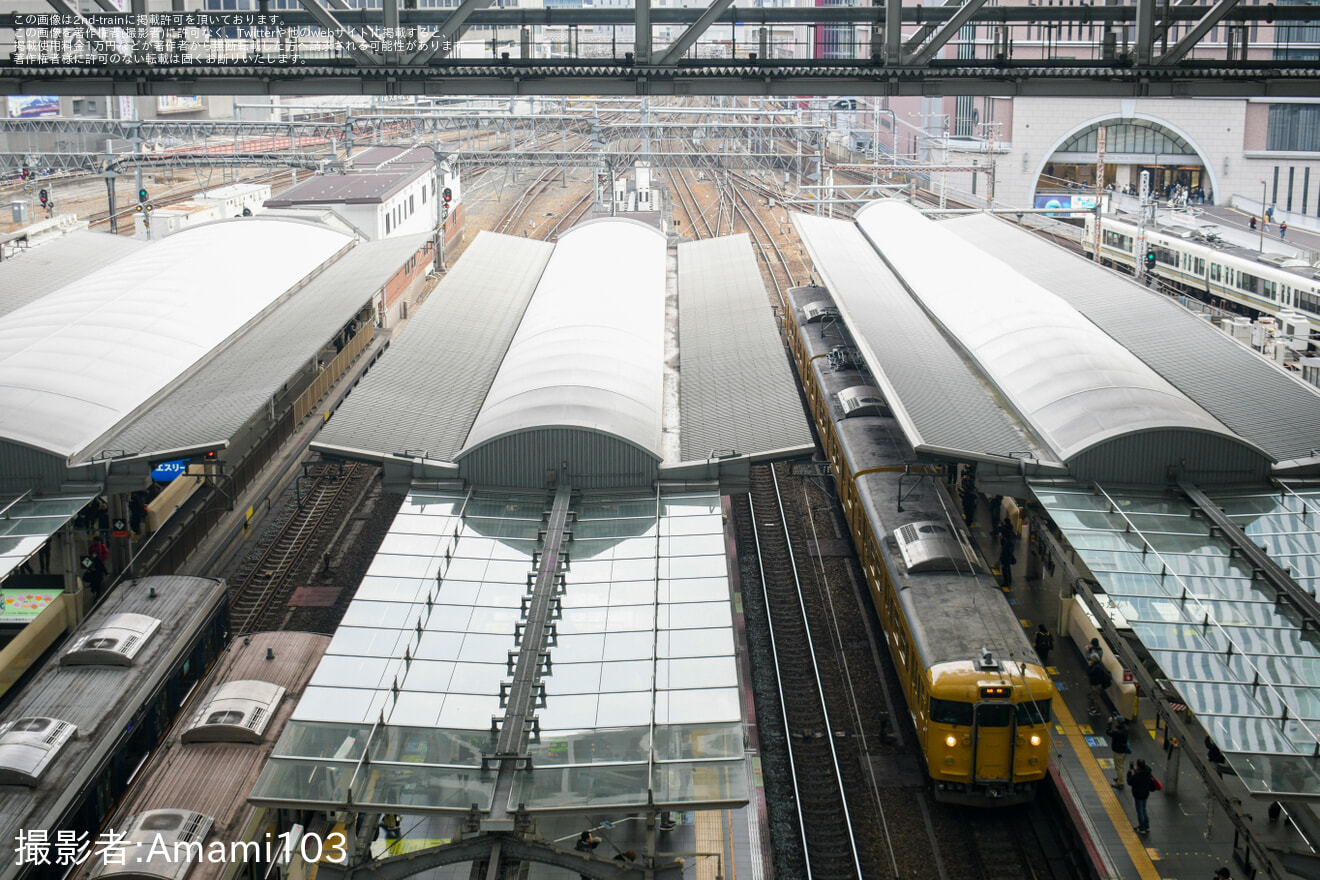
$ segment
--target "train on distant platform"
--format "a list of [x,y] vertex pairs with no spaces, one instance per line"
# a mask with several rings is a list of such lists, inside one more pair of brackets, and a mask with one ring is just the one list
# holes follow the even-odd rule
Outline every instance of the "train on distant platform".
[[[1100,263],[1121,267],[1135,274],[1143,261],[1160,280],[1207,300],[1234,304],[1257,313],[1276,314],[1290,309],[1315,321],[1320,321],[1320,270],[1303,260],[1221,244],[1213,233],[1175,226],[1157,226],[1146,228],[1144,253],[1137,253],[1138,228],[1136,222],[1105,215],[1101,219]],[[1082,244],[1086,254],[1095,260],[1095,216],[1086,216]]]
[[1047,775],[1050,756],[1049,726],[1055,689],[1003,593],[988,573],[957,513],[945,482],[956,464],[913,463],[913,454],[875,381],[856,352],[826,289],[808,287],[789,290],[790,311],[785,322],[789,344],[819,437],[836,479],[845,516],[900,682],[936,800],[980,807],[998,807],[1033,800],[1038,783]]

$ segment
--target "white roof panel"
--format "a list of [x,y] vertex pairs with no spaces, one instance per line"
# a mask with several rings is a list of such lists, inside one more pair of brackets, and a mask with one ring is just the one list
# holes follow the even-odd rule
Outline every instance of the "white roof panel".
[[934,319],[960,343],[1016,409],[1065,462],[1099,443],[1118,436],[1162,429],[1189,429],[1239,439],[1226,427],[1063,300],[1018,273],[1009,265],[972,247],[949,229],[924,217],[917,209],[897,201],[873,202],[857,214],[857,224]]
[[250,218],[202,225],[171,236],[9,314],[0,324],[0,436],[66,457],[83,449],[174,382],[352,240],[346,235],[309,224],[264,218]]
[[581,224],[560,238],[467,438],[462,455],[494,439],[528,429],[548,427],[572,427],[596,431],[629,441],[660,459],[666,284],[666,239],[657,229],[633,220],[603,219]]

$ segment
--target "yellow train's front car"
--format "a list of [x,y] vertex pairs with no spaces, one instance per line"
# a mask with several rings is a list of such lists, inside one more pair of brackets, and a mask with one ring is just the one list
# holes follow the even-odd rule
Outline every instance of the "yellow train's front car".
[[925,691],[929,696],[923,712],[917,712],[924,749],[937,800],[976,806],[1003,805],[1032,800],[1036,784],[1047,774],[1050,750],[1049,723],[1054,686],[1040,665],[997,659],[988,652],[973,660],[939,663],[928,670]]

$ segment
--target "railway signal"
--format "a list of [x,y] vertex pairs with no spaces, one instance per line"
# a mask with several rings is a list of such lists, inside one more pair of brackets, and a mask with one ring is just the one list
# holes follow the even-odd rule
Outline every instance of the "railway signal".
[[451,202],[452,198],[452,189],[448,187],[445,187],[442,193],[443,200],[446,206]]
[[148,192],[145,188],[141,188],[138,192],[138,199],[139,203],[146,203],[149,197]]
[[46,206],[49,200],[49,195],[47,190],[43,188],[39,192],[39,199],[43,207]]
[[1156,266],[1156,255],[1154,247],[1151,247],[1147,249],[1145,256],[1145,264],[1147,273],[1155,272]]

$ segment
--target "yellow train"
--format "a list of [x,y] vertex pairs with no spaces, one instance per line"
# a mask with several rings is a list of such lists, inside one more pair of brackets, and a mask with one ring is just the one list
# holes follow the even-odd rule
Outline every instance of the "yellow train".
[[902,687],[937,800],[979,806],[1000,806],[1032,800],[1037,783],[1047,775],[1050,754],[1049,725],[1054,688],[1001,590],[988,575],[961,522],[939,466],[909,467],[914,455],[873,380],[851,353],[851,343],[823,288],[790,289],[786,333],[820,439],[835,474],[846,518]]

